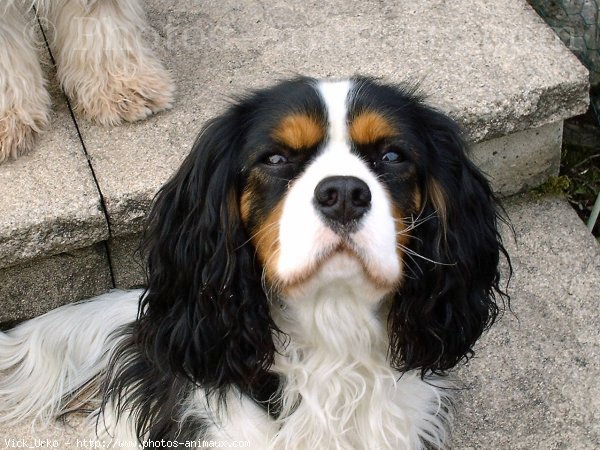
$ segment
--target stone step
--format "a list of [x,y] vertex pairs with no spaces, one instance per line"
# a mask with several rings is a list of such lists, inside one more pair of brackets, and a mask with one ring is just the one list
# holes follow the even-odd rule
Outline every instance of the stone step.
[[14,161],[6,162],[0,165],[0,183],[3,187],[0,197],[0,323],[36,316],[60,305],[103,292],[112,286],[106,241],[109,237],[107,216],[102,206],[98,187],[94,179],[66,100],[57,83],[50,57],[45,48],[39,48],[40,60],[45,71],[53,106],[50,118],[50,129],[37,140],[35,151]]
[[[537,199],[525,196],[508,199],[506,208],[515,230],[514,236],[505,228],[504,240],[512,260],[514,275],[509,288],[512,306],[481,340],[476,348],[476,357],[455,373],[459,387],[451,449],[478,449],[495,450],[518,449],[551,449],[588,450],[600,447],[600,361],[598,354],[600,339],[600,316],[597,311],[600,298],[600,247],[565,200],[551,197]],[[34,438],[55,440],[59,448],[75,447],[76,440],[87,437],[77,418],[74,428],[55,427],[49,430],[31,431],[29,424],[12,427],[0,427],[0,435],[33,442]]]
[[145,35],[175,77],[178,92],[174,108],[144,121],[115,128],[95,126],[82,117],[74,116],[82,141],[56,84],[52,68],[46,63],[55,106],[51,129],[40,139],[33,154],[0,166],[0,179],[6,188],[0,200],[0,287],[0,299],[5,306],[0,313],[0,323],[34,315],[63,301],[70,301],[103,291],[109,286],[129,287],[143,282],[138,265],[131,258],[146,212],[156,191],[178,166],[204,121],[224,109],[229,96],[272,83],[275,79],[299,73],[320,77],[344,77],[357,73],[379,77],[391,82],[417,82],[431,102],[460,122],[473,145],[473,157],[489,175],[500,195],[510,195],[540,183],[558,170],[562,121],[587,109],[587,72],[524,0],[414,2],[404,5],[391,0],[292,3],[281,0],[242,2],[231,0],[211,2],[149,0],[145,2],[151,27]]
[[506,312],[500,321],[479,341],[475,358],[457,372],[463,389],[459,394],[453,449],[557,449],[584,450],[600,448],[600,357],[600,315],[597,310],[600,299],[600,246],[568,203],[563,199],[549,197],[539,199],[525,196],[507,201],[507,211],[515,229],[516,241],[507,233],[503,233],[513,265],[514,275],[510,285],[512,312]]

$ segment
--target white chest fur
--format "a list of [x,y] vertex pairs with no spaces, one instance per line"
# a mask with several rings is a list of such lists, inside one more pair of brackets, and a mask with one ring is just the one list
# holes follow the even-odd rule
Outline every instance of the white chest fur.
[[[354,264],[346,258],[338,260],[334,257],[322,267],[316,279],[304,284],[301,291],[295,291],[272,310],[274,320],[286,336],[277,340],[279,349],[272,370],[283,379],[281,414],[274,421],[249,399],[235,396],[228,401],[227,416],[218,420],[222,425],[214,435],[219,438],[248,440],[253,449],[268,450],[302,450],[325,449],[329,450],[420,449],[428,441],[441,448],[446,441],[449,416],[447,405],[449,383],[445,378],[433,377],[422,380],[418,371],[400,373],[392,369],[388,361],[388,334],[381,296],[363,276],[358,263],[355,268],[348,266]],[[357,274],[349,278],[348,272]]]
[[326,284],[318,283],[304,290],[302,295],[283,301],[283,307],[276,314],[275,320],[288,337],[281,345],[273,370],[279,373],[285,381],[282,412],[277,422],[277,433],[271,441],[271,449],[405,449],[421,448],[423,439],[439,444],[445,441],[447,414],[445,404],[447,390],[439,389],[448,383],[442,379],[422,380],[417,372],[399,373],[391,368],[387,359],[388,343],[386,322],[380,311],[382,303],[363,280],[358,276],[351,285],[346,281],[331,279]]

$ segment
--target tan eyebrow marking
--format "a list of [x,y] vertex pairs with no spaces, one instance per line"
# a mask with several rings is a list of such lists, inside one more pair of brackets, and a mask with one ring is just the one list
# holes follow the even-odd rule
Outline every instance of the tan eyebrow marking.
[[369,144],[374,143],[382,139],[392,137],[399,134],[387,118],[380,113],[373,111],[364,111],[354,118],[350,126],[350,136],[355,143],[360,144]]
[[317,119],[306,114],[296,113],[285,117],[274,130],[272,135],[274,139],[292,149],[297,150],[310,149],[322,141],[325,135],[325,129],[323,125],[319,123]]

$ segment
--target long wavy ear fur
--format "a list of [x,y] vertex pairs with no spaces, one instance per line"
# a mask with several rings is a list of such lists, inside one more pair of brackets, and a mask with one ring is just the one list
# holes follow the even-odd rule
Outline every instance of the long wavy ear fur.
[[240,182],[239,152],[245,142],[241,107],[233,107],[227,114],[211,122],[201,133],[179,171],[160,191],[150,217],[145,241],[148,257],[148,288],[141,305],[141,314],[136,332],[138,341],[154,364],[166,367],[204,386],[219,388],[234,383],[246,388],[271,364],[274,352],[272,333],[273,324],[250,246],[244,244],[249,240],[241,221],[239,208]]
[[474,343],[494,321],[500,310],[497,301],[508,303],[509,299],[500,286],[499,259],[502,254],[510,262],[497,228],[502,210],[486,179],[467,157],[466,148],[457,125],[444,115],[421,104],[416,109],[420,128],[418,132],[426,145],[425,180],[422,190],[427,194],[421,217],[429,219],[416,226],[410,248],[420,255],[407,261],[416,277],[406,277],[404,284],[395,296],[389,318],[390,340],[390,354],[394,365],[403,369],[420,369],[423,375],[430,371],[440,372],[452,368],[461,360],[472,356]]
[[229,385],[235,385],[243,392],[259,384],[273,360],[274,348],[272,336],[273,324],[252,251],[247,244],[248,238],[241,222],[239,208],[240,182],[239,151],[243,147],[245,136],[243,115],[245,106],[243,102],[231,107],[226,114],[208,123],[197,139],[191,152],[177,173],[158,193],[148,223],[143,246],[147,259],[148,285],[140,304],[139,319],[126,332],[129,336],[113,358],[105,397],[112,401],[120,413],[131,412],[136,418],[138,439],[169,436],[181,438],[173,410],[180,407],[191,382],[223,397]]

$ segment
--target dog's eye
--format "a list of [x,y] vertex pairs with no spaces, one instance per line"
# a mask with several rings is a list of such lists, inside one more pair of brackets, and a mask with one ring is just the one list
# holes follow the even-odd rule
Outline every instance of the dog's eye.
[[264,159],[264,163],[269,165],[273,165],[273,166],[286,164],[288,161],[287,157],[281,154],[271,154],[273,155],[269,155]]
[[397,163],[402,161],[401,157],[398,152],[392,151],[386,151],[381,158],[382,161],[386,163]]

